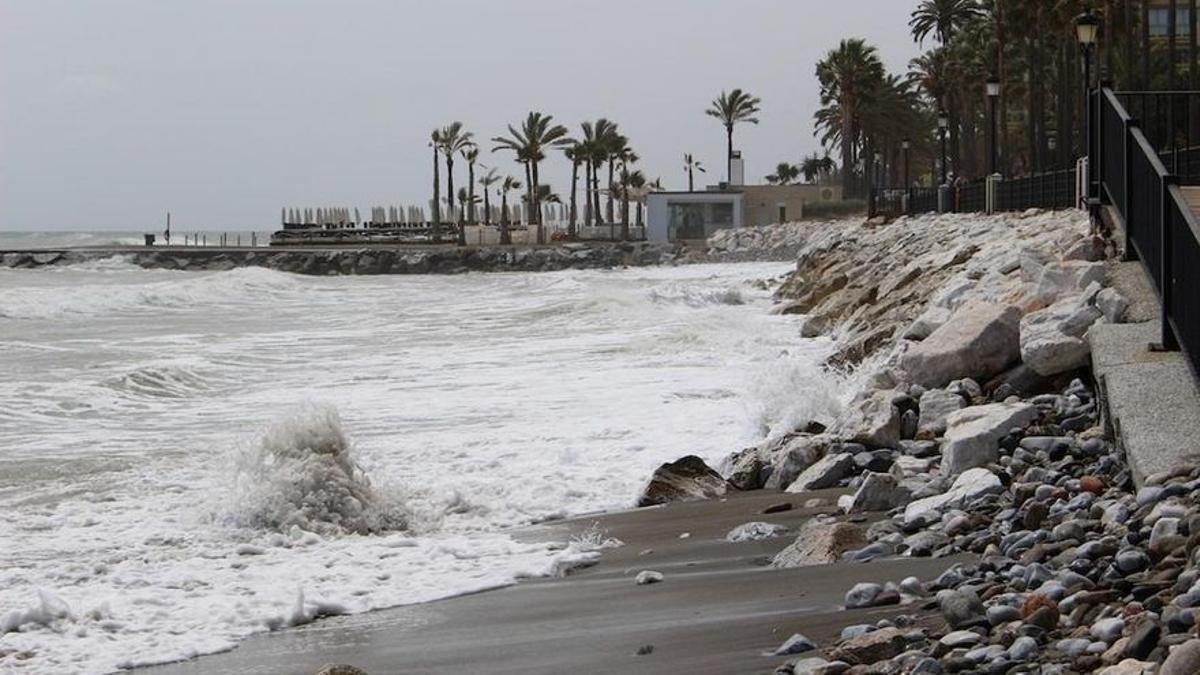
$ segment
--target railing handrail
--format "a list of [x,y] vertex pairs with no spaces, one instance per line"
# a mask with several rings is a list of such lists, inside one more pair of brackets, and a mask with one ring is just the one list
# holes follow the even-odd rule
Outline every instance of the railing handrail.
[[1146,137],[1140,126],[1135,125],[1130,127],[1130,132],[1135,145],[1144,155],[1160,178],[1171,175],[1171,172],[1167,170],[1158,153]]
[[1141,90],[1115,90],[1106,88],[1106,91],[1109,91],[1118,96],[1125,95],[1195,95],[1200,96],[1200,91],[1184,90],[1163,90],[1159,91]]
[[[1125,108],[1124,106],[1116,97],[1118,93],[1106,87],[1103,91],[1105,97],[1110,101],[1118,115],[1119,120],[1123,122],[1132,122],[1134,118]],[[1127,93],[1135,93],[1133,92],[1124,92]]]
[[1184,220],[1195,239],[1200,243],[1200,220],[1198,220],[1193,212],[1189,203],[1183,194],[1181,186],[1176,183],[1170,183],[1167,187],[1168,194],[1175,203],[1176,207],[1183,216]]

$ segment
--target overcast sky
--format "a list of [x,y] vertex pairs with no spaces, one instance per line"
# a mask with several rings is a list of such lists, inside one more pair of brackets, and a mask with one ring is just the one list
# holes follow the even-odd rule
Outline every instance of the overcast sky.
[[[693,152],[710,168],[706,181],[723,174],[724,131],[702,112],[721,90],[740,86],[763,98],[760,126],[739,126],[734,139],[746,156],[748,180],[760,181],[780,161],[794,161],[817,148],[810,120],[819,100],[813,64],[843,37],[863,37],[876,44],[889,67],[899,71],[916,52],[905,25],[916,0],[264,0],[0,0],[0,230],[144,229],[160,224],[169,209],[176,229],[271,228],[278,223],[280,206],[425,204],[431,193],[431,160],[427,145],[430,129],[460,119],[483,140],[496,136],[531,110],[546,112],[575,132],[582,120],[605,116],[617,121],[642,158],[641,169],[670,188],[685,187],[682,153]],[[564,198],[569,189],[569,165],[557,153],[542,172]],[[483,161],[520,176],[520,167],[487,145]],[[465,184],[465,168],[456,167],[456,185]]]

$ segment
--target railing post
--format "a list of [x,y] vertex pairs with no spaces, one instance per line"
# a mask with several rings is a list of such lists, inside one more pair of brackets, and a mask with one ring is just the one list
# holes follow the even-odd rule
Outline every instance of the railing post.
[[1132,201],[1133,187],[1133,178],[1131,168],[1131,161],[1133,154],[1133,136],[1132,132],[1137,123],[1131,118],[1123,126],[1122,135],[1123,139],[1122,166],[1123,174],[1122,178],[1124,187],[1124,202],[1121,206],[1120,212],[1125,228],[1123,261],[1132,261],[1137,259],[1136,252],[1133,245],[1130,231],[1132,226],[1130,216],[1130,205]]
[[1178,177],[1174,175],[1167,175],[1162,177],[1160,189],[1158,197],[1160,201],[1160,211],[1159,224],[1161,241],[1160,278],[1159,283],[1161,298],[1160,316],[1161,320],[1161,344],[1154,347],[1165,351],[1179,351],[1180,346],[1173,329],[1171,318],[1174,292],[1173,283],[1174,279],[1173,266],[1173,225],[1171,215],[1173,207],[1170,188],[1178,183]]

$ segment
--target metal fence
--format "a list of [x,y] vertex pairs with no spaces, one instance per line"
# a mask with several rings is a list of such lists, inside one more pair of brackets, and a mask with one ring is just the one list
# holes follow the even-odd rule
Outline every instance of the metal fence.
[[1127,116],[1134,120],[1169,172],[1186,184],[1200,183],[1200,91],[1176,91],[1154,92],[1128,91],[1111,93]]
[[1074,169],[1063,170],[1040,173],[1018,178],[1000,181],[997,186],[997,211],[1022,211],[1030,208],[1059,209],[1078,207],[1075,191],[1076,183],[1076,173]]
[[[1158,145],[1152,138],[1171,144],[1191,144],[1192,137],[1186,128],[1192,121],[1175,122],[1175,114],[1191,109],[1200,93],[1170,92],[1163,94],[1121,93],[1105,88],[1089,95],[1090,118],[1097,126],[1090,146],[1094,197],[1115,209],[1125,227],[1127,257],[1139,259],[1154,282],[1161,304],[1161,346],[1165,349],[1182,349],[1195,372],[1200,373],[1200,304],[1194,294],[1200,286],[1200,227],[1180,184],[1200,182],[1200,175],[1188,174],[1182,178],[1167,167],[1188,169],[1179,162],[1181,148]],[[1149,135],[1138,116],[1131,115],[1125,104],[1132,104],[1152,121]]]

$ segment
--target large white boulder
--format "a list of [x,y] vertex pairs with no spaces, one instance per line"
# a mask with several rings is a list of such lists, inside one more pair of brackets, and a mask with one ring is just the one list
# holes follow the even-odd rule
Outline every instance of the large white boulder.
[[854,459],[852,453],[831,453],[805,469],[787,488],[787,492],[793,493],[834,487],[844,478],[848,476],[855,467]]
[[1105,272],[1104,263],[1079,260],[1067,260],[1049,263],[1044,266],[1038,279],[1035,295],[1042,300],[1049,302],[1068,294],[1076,294],[1085,289],[1092,283],[1103,283]]
[[947,424],[946,420],[949,415],[965,407],[967,402],[959,394],[941,389],[929,389],[922,394],[919,400],[919,414],[918,431],[929,435],[940,436],[945,432]]
[[892,402],[894,395],[892,391],[875,391],[869,396],[850,405],[847,412],[838,425],[837,435],[847,440],[872,448],[892,448],[899,444],[901,432],[901,412]]
[[[911,497],[911,492],[906,486],[902,485],[894,474],[890,473],[867,472],[857,491],[846,501],[845,512],[850,513],[888,511],[907,502]],[[844,497],[838,501],[841,505]]]
[[1049,376],[1086,366],[1091,349],[1084,337],[1088,329],[1102,316],[1102,312],[1087,300],[1087,295],[1076,294],[1063,299],[1044,309],[1032,312],[1022,319],[1020,325],[1020,351],[1023,362],[1040,375]]
[[998,442],[1013,428],[1026,426],[1038,418],[1039,412],[1033,404],[1019,403],[995,403],[966,408],[950,414],[947,418],[947,428],[942,449],[942,472],[947,475],[957,475],[969,469],[995,462],[998,458]]
[[901,360],[901,366],[914,382],[928,388],[940,387],[955,379],[969,377],[984,380],[1002,372],[1020,356],[1019,330],[1020,310],[1013,306],[976,301],[966,303],[953,313],[949,320],[921,342],[910,347]]
[[999,478],[986,468],[978,467],[969,469],[956,478],[950,489],[944,493],[913,501],[906,506],[904,516],[906,523],[931,513],[939,513],[947,509],[959,508],[976,497],[987,494],[1002,491],[1003,487]]

